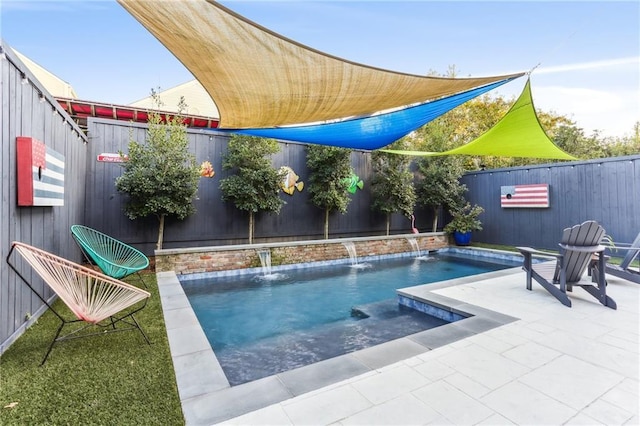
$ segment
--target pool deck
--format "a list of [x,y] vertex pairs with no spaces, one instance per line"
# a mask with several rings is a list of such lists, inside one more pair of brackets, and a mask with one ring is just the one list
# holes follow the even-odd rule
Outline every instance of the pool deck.
[[570,295],[574,307],[566,308],[535,282],[532,292],[525,290],[525,276],[519,267],[475,277],[411,288],[407,291],[427,300],[445,304],[476,316],[448,325],[447,334],[436,329],[239,386],[229,386],[174,274],[169,272],[158,273],[158,282],[186,425],[232,424],[245,425],[322,425],[375,424],[398,425],[429,424],[640,424],[639,404],[640,396],[640,285],[609,276],[608,294],[619,304],[617,311],[604,307],[582,289],[576,288]]

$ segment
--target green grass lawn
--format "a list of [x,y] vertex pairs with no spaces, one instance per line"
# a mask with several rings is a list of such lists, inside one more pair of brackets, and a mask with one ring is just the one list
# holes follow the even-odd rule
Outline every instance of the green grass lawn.
[[[151,341],[148,346],[138,330],[57,342],[43,367],[39,365],[61,321],[49,310],[0,357],[0,425],[38,425],[47,424],[84,425],[184,425],[156,282],[155,274],[146,274],[144,278],[152,295],[146,307],[135,316]],[[53,307],[60,312],[69,312],[59,300]]]

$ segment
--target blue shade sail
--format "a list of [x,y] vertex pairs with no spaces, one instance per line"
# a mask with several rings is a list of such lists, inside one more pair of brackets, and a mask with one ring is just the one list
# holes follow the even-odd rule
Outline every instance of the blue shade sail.
[[373,150],[378,149],[390,144],[467,101],[496,88],[518,77],[511,77],[500,81],[433,101],[385,113],[337,121],[314,124],[279,127],[244,129],[214,129],[217,131],[242,134],[275,139],[332,146],[354,149]]

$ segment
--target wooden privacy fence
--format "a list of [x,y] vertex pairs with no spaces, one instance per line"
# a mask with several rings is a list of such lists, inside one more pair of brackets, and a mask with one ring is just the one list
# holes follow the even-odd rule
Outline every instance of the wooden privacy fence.
[[[557,237],[563,229],[590,219],[598,221],[614,241],[630,243],[640,231],[640,155],[604,159],[472,172],[465,175],[462,180],[469,188],[467,199],[485,208],[485,212],[480,216],[484,230],[473,234],[475,240],[489,243],[511,245],[525,245],[538,248],[557,249]],[[548,184],[548,207],[509,208],[501,206],[501,188],[506,187],[533,184]]]
[[[480,216],[484,229],[474,234],[475,241],[499,244],[554,248],[559,230],[589,219],[598,220],[616,241],[631,241],[640,230],[640,155],[624,157],[472,172],[461,179],[470,188],[466,195],[470,201],[481,205],[486,211]],[[131,221],[123,213],[125,197],[116,191],[114,182],[123,170],[118,164],[96,161],[97,156],[104,153],[126,152],[130,133],[139,141],[144,141],[146,126],[99,119],[89,119],[90,152],[87,168],[87,198],[85,224],[133,245],[152,256],[157,238],[157,221],[153,219]],[[165,249],[173,248],[243,244],[248,242],[248,215],[237,210],[233,204],[223,202],[219,185],[221,179],[229,175],[229,171],[222,171],[222,157],[226,152],[228,136],[215,132],[198,130],[189,132],[190,147],[198,162],[210,161],[216,173],[212,179],[203,178],[200,182],[195,214],[181,222],[169,222],[165,230]],[[286,203],[279,214],[257,214],[255,243],[322,239],[324,211],[310,204],[307,188],[290,194],[280,193]],[[385,216],[370,209],[372,170],[369,151],[352,151],[351,162],[354,172],[364,181],[364,187],[353,195],[346,214],[333,214],[330,219],[329,238],[385,235]],[[501,187],[543,183],[548,186],[549,206],[545,208],[503,208],[500,201]],[[290,166],[305,183],[308,179],[305,144],[281,142],[279,152],[273,156],[273,166]],[[431,231],[432,210],[416,208],[416,227],[422,231]],[[400,215],[392,215],[391,234],[410,233],[412,222]],[[440,219],[440,231],[444,224]]]

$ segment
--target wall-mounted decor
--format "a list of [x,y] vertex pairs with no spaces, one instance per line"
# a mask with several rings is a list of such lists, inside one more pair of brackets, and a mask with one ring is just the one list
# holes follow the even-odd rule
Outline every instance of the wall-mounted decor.
[[212,165],[210,161],[203,161],[201,165],[200,166],[200,176],[208,178],[212,178],[215,174],[215,172]]
[[97,155],[97,161],[100,162],[110,162],[119,163],[127,161],[128,157],[127,155],[122,156],[118,153],[102,153]]
[[549,184],[527,184],[525,185],[521,185],[501,186],[501,195],[500,199],[502,208],[549,208]]
[[281,166],[280,170],[284,175],[283,181],[281,183],[281,188],[285,193],[289,195],[293,195],[296,189],[301,192],[304,186],[304,182],[299,181],[299,177],[290,166]]
[[352,194],[356,193],[357,189],[363,189],[364,183],[355,173],[352,168],[349,178],[348,176],[348,178],[343,179],[343,183],[347,185],[347,191]]
[[17,184],[18,206],[64,206],[64,184],[65,164],[63,155],[45,146],[45,144],[31,137],[17,137],[16,143],[17,165]]

